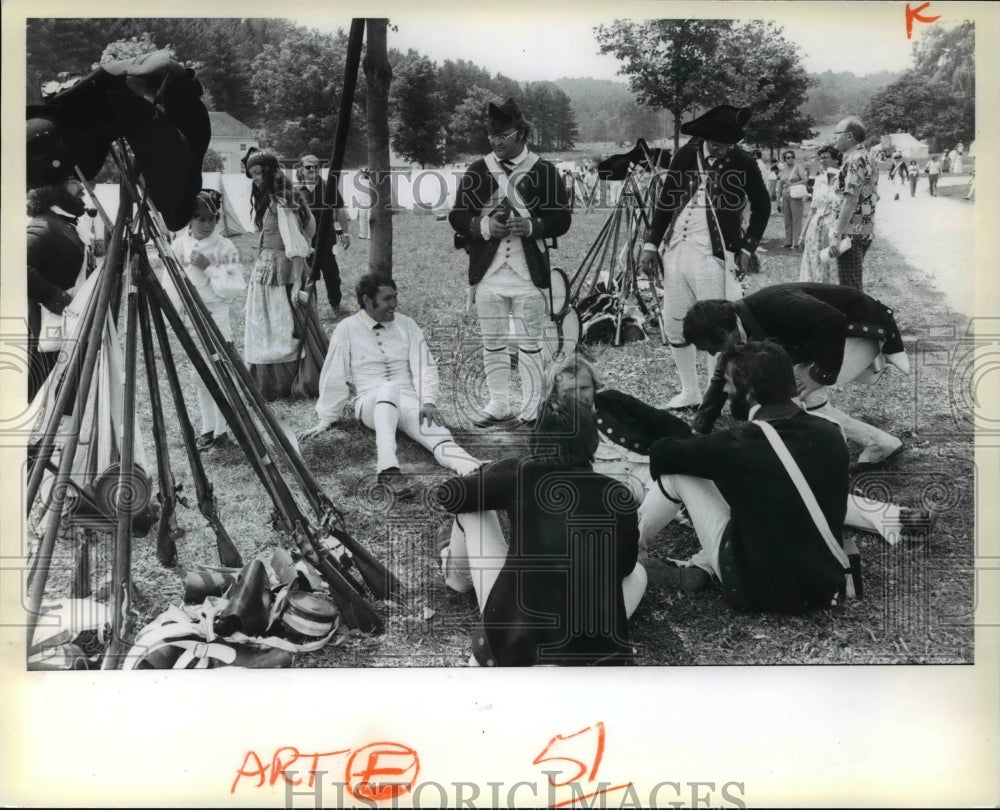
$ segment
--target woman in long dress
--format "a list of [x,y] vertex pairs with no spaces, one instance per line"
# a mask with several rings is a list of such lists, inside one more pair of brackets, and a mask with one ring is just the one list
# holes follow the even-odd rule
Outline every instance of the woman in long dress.
[[251,149],[243,161],[247,175],[252,181],[251,206],[254,222],[259,233],[258,254],[250,274],[246,302],[244,353],[252,376],[267,401],[287,397],[291,392],[297,371],[300,339],[296,332],[292,308],[307,274],[306,261],[316,224],[307,203],[283,174],[276,157],[270,153]]
[[834,211],[835,195],[833,191],[841,162],[841,154],[833,146],[827,145],[820,148],[817,154],[822,166],[814,181],[810,217],[806,226],[803,241],[804,246],[799,281],[838,284],[837,266],[835,261],[822,262],[819,255],[821,250],[829,245],[831,227],[834,223]]

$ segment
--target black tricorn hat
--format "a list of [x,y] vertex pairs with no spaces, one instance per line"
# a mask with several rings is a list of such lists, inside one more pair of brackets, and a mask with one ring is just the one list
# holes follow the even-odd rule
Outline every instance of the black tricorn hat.
[[499,106],[492,103],[488,104],[487,132],[491,135],[500,134],[514,127],[525,126],[527,122],[513,98],[509,98]]
[[709,110],[697,118],[681,126],[681,134],[699,137],[723,143],[735,144],[743,138],[743,126],[751,116],[751,109],[747,107],[738,108],[724,103]]

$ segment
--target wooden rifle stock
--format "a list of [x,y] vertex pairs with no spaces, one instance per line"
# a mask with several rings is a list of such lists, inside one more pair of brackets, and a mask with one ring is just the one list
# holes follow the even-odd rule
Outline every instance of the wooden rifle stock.
[[340,542],[351,556],[351,563],[358,571],[375,596],[381,600],[385,600],[403,596],[403,588],[398,578],[365,547],[343,529],[330,527],[330,534]]
[[186,408],[162,314],[156,302],[151,302],[150,314],[164,364],[165,372],[177,414],[181,433],[193,479],[199,509],[215,534],[220,564],[229,567],[243,567],[242,558],[218,516],[213,486],[208,480],[196,443],[194,432]]
[[150,326],[147,300],[140,283],[138,305],[138,313],[152,422],[158,474],[160,510],[157,527],[156,544],[157,557],[161,565],[172,568],[177,562],[176,539],[184,533],[178,526],[175,513],[180,487],[176,482],[170,464],[153,343],[152,331]]

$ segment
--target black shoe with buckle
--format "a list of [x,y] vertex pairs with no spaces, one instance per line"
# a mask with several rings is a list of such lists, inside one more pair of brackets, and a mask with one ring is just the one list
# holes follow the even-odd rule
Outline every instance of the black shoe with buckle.
[[377,475],[377,483],[383,487],[396,499],[401,501],[413,499],[417,494],[417,490],[407,484],[403,475],[398,467],[391,467],[381,471]]
[[211,430],[202,434],[196,439],[196,448],[200,451],[204,451],[212,447],[214,442],[214,434]]

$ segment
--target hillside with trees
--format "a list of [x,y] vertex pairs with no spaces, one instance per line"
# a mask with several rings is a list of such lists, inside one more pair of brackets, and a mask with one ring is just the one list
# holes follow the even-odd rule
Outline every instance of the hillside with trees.
[[[397,153],[423,166],[440,165],[487,151],[482,111],[488,102],[514,97],[535,126],[534,145],[544,151],[563,151],[582,143],[672,139],[681,123],[722,99],[752,106],[755,114],[747,129],[747,140],[771,148],[813,136],[815,126],[831,124],[848,113],[860,113],[878,133],[903,130],[940,142],[972,139],[974,116],[973,32],[971,23],[951,29],[937,29],[914,45],[915,68],[905,74],[884,72],[862,76],[847,72],[805,73],[798,50],[772,22],[717,20],[621,20],[599,30],[593,48],[617,55],[623,66],[623,81],[567,77],[554,82],[521,82],[460,59],[437,63],[417,51],[391,50],[390,142]],[[227,112],[258,131],[261,143],[284,155],[329,154],[337,118],[347,36],[342,30],[330,35],[279,19],[32,19],[28,21],[26,78],[28,102],[40,100],[40,85],[64,72],[85,76],[102,58],[141,52],[143,48],[169,48],[178,60],[198,70],[209,109]],[[345,165],[360,166],[365,161],[367,92],[362,76],[356,94]],[[638,45],[659,42],[655,49]]]
[[826,71],[818,74],[808,74],[813,83],[803,108],[804,113],[813,117],[819,125],[832,124],[847,115],[859,115],[864,110],[872,96],[898,78],[901,73],[884,71],[876,73],[858,76],[851,72],[840,72]]

